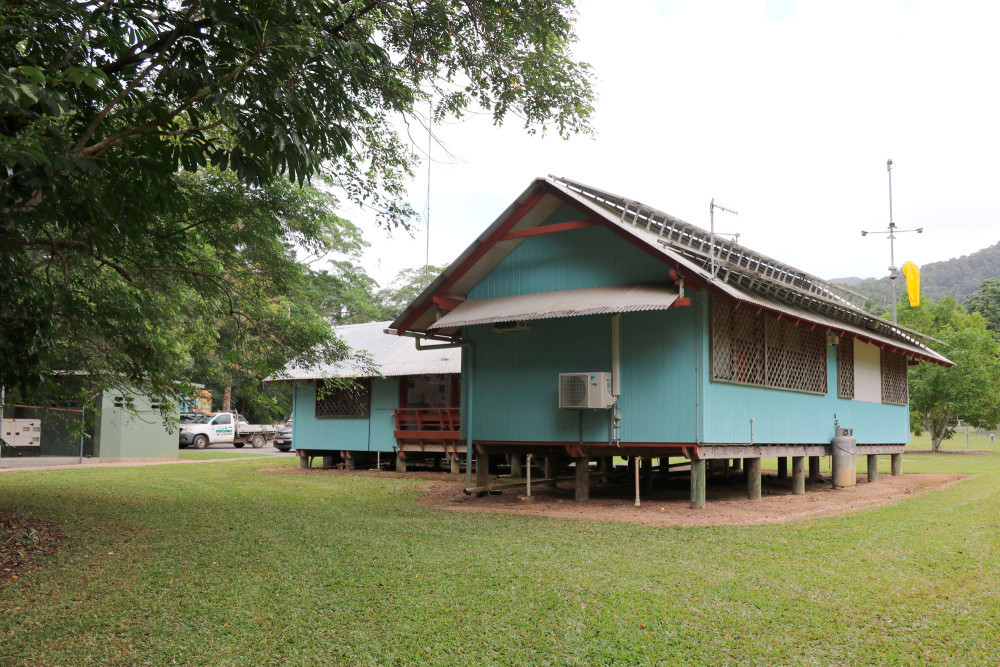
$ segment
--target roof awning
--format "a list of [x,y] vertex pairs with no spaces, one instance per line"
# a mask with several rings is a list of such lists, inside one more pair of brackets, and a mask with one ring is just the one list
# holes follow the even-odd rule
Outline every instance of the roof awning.
[[528,294],[486,299],[467,300],[432,324],[430,329],[446,329],[472,325],[535,320],[615,313],[660,310],[668,309],[679,296],[678,288],[657,283],[639,285],[598,287]]

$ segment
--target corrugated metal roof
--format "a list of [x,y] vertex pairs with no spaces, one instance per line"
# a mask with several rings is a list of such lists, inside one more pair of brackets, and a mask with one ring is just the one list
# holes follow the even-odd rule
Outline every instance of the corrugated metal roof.
[[432,325],[430,329],[444,329],[478,324],[523,321],[601,314],[668,309],[679,296],[678,289],[672,286],[647,284],[639,285],[586,288],[465,301]]
[[[733,298],[794,316],[798,319],[833,329],[852,333],[878,344],[887,344],[913,356],[944,365],[954,365],[951,361],[925,344],[925,335],[869,314],[848,300],[854,293],[731,242],[723,238],[717,239],[716,249],[718,273],[714,279],[708,268],[710,249],[704,246],[704,239],[695,236],[693,230],[705,231],[656,210],[624,199],[619,202],[606,199],[617,197],[590,188],[566,179],[556,178],[551,183],[575,200],[637,238]],[[687,243],[672,242],[665,238],[662,229],[682,230]],[[757,264],[744,266],[731,263],[727,258],[736,250]],[[635,225],[625,212],[630,203],[635,206]]]
[[[335,327],[334,331],[354,353],[366,353],[381,375],[388,377],[412,375],[461,373],[461,348],[448,348],[436,350],[416,350],[414,339],[384,333],[385,328],[391,323],[385,321]],[[307,380],[344,377],[364,377],[372,375],[363,363],[348,360],[334,365],[303,369],[292,366],[286,367],[282,375],[269,378],[264,381]]]
[[[713,240],[708,232],[651,207],[560,177],[535,180],[479,238],[393,322],[390,328],[398,330],[407,322],[406,330],[418,332],[432,329],[446,335],[457,334],[462,324],[487,323],[531,318],[509,314],[506,320],[493,318],[489,313],[476,318],[464,315],[459,319],[457,309],[436,322],[430,297],[438,295],[450,279],[447,297],[460,298],[516,248],[524,237],[511,240],[490,240],[516,210],[531,199],[545,193],[529,213],[523,216],[512,229],[529,228],[541,224],[546,215],[535,215],[537,209],[548,209],[557,198],[568,200],[580,211],[588,211],[594,220],[601,220],[632,237],[645,248],[656,251],[690,277],[727,296],[835,330],[850,332],[878,344],[887,344],[912,356],[946,365],[953,365],[951,361],[929,347],[930,337],[872,315],[859,306],[857,294],[718,236]],[[715,276],[709,269],[714,255]],[[551,317],[569,316],[577,313],[547,315]],[[471,267],[464,265],[478,255]]]

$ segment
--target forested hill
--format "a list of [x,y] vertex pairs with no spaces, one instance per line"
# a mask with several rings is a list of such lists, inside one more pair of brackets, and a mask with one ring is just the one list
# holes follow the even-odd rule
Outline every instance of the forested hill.
[[[921,267],[921,290],[924,297],[936,300],[945,295],[949,295],[964,303],[966,297],[979,289],[982,282],[989,279],[1000,279],[1000,242],[974,253],[944,261],[927,264]],[[890,303],[891,285],[888,277],[878,279],[835,278],[832,282],[844,285],[855,291],[870,297],[884,306],[888,307]],[[896,289],[900,295],[905,294],[905,282],[901,275]]]

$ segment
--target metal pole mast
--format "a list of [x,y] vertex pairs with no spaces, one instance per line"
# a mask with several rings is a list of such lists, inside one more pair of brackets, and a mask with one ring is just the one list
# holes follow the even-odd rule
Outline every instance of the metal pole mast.
[[[737,211],[729,209],[715,203],[714,197],[710,202],[710,236],[711,240],[710,265],[710,272],[713,280],[716,273],[715,258],[716,252],[715,244],[714,217],[714,211],[717,209],[734,215],[738,215]],[[737,236],[737,242],[738,240],[738,233]]]
[[889,214],[889,225],[887,231],[879,231],[871,232],[862,230],[862,236],[866,236],[869,234],[886,234],[890,242],[890,258],[889,275],[891,288],[892,312],[892,322],[897,324],[897,299],[896,280],[898,276],[898,269],[895,264],[894,253],[894,249],[895,233],[911,232],[922,233],[924,228],[904,230],[897,230],[893,217],[892,198],[892,181],[891,176],[893,165],[893,161],[889,158],[886,163],[888,176]]

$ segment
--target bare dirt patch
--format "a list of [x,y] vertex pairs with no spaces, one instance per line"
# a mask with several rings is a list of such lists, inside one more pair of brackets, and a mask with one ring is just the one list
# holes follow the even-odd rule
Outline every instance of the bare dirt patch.
[[10,512],[0,509],[0,585],[17,579],[26,572],[36,567],[39,561],[55,553],[65,538],[64,534],[56,528],[54,524]]
[[653,526],[709,525],[749,525],[786,523],[859,511],[891,504],[912,495],[945,488],[967,476],[958,474],[906,474],[896,477],[883,474],[876,483],[868,484],[866,475],[858,475],[857,487],[834,490],[827,479],[807,482],[805,495],[792,495],[790,476],[782,479],[773,474],[762,475],[762,498],[758,501],[747,501],[745,483],[737,473],[727,481],[719,478],[708,481],[706,508],[693,511],[689,505],[689,480],[681,476],[666,483],[660,482],[651,494],[641,493],[641,507],[634,507],[634,485],[591,485],[590,502],[580,504],[575,501],[572,481],[560,483],[556,489],[533,486],[534,502],[526,503],[521,498],[525,493],[524,487],[505,490],[502,494],[479,497],[468,496],[463,491],[464,477],[432,470],[401,473],[373,470],[345,471],[338,469],[313,468],[309,470],[282,468],[260,470],[278,473],[351,475],[424,481],[420,505],[449,511],[492,512],[634,523]]
[[502,494],[475,498],[464,495],[459,484],[436,482],[430,485],[420,502],[425,506],[454,511],[482,511],[635,523],[654,526],[705,525],[748,525],[785,523],[858,511],[890,504],[914,494],[945,488],[966,476],[956,474],[909,474],[898,477],[880,476],[878,482],[869,484],[866,476],[859,476],[857,487],[834,490],[827,480],[807,482],[805,495],[792,495],[790,478],[780,479],[775,475],[764,475],[762,479],[762,498],[758,501],[747,501],[745,486],[736,475],[731,481],[712,480],[708,483],[706,508],[699,510],[690,509],[688,479],[679,478],[649,494],[642,494],[640,507],[634,507],[634,487],[618,486],[591,486],[591,500],[586,503],[575,503],[572,482],[564,482],[555,490],[533,489],[534,503],[526,503],[518,498],[524,495],[524,489],[506,491]]

